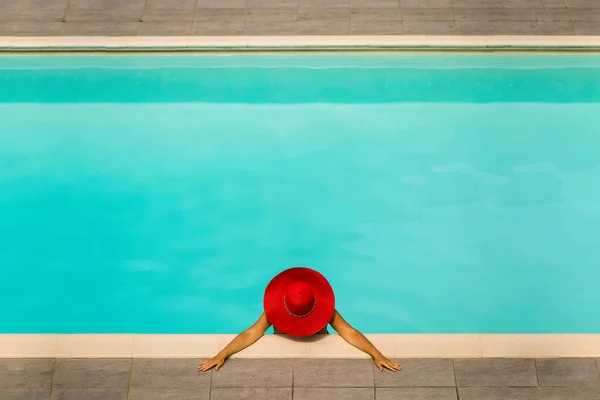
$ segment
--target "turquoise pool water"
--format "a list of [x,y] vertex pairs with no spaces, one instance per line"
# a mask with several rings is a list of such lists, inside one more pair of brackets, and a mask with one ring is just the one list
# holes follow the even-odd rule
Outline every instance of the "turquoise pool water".
[[592,55],[407,55],[191,56],[0,56],[0,277],[0,333],[233,333],[245,328],[261,313],[262,293],[271,276],[288,266],[303,265],[323,271],[336,290],[338,309],[351,323],[365,332],[452,333],[600,333],[600,57]]

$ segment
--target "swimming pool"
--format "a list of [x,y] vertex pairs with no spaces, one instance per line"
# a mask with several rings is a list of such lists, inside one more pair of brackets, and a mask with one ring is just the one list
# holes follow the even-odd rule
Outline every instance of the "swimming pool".
[[253,323],[261,311],[263,289],[274,274],[292,265],[306,265],[325,273],[335,289],[339,311],[360,330],[373,333],[599,333],[600,210],[600,57],[593,55],[368,55],[128,56],[0,56],[0,304],[4,304],[0,333],[234,333]]

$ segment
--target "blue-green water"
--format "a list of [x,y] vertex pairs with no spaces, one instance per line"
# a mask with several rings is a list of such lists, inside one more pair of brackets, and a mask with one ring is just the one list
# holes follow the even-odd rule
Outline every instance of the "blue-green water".
[[600,331],[600,57],[591,55],[256,56],[86,56],[0,57],[0,303],[3,307],[0,333],[232,333],[248,327],[261,312],[263,290],[271,277],[284,268],[302,264],[319,270],[329,278],[336,292],[338,309],[354,325],[365,332],[454,333],[481,332],[532,333]]

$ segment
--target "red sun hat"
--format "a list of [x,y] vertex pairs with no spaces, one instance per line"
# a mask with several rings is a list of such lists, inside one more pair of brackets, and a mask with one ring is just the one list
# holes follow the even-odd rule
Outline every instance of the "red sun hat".
[[335,297],[332,287],[323,275],[316,271],[305,267],[295,267],[283,271],[274,277],[267,286],[264,295],[264,310],[267,318],[274,327],[288,335],[295,336],[310,336],[325,328],[333,316],[335,309]]

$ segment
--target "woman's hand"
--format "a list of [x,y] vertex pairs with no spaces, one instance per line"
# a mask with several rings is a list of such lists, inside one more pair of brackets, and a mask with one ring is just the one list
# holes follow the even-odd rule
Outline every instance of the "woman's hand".
[[225,358],[221,356],[216,356],[212,358],[212,359],[201,362],[198,366],[198,370],[202,372],[208,371],[209,370],[214,367],[216,372],[224,364],[225,360]]
[[391,361],[382,355],[378,355],[378,356],[374,358],[374,362],[377,367],[380,371],[383,371],[383,368],[389,369],[391,372],[401,371],[402,369],[400,365],[396,363]]

